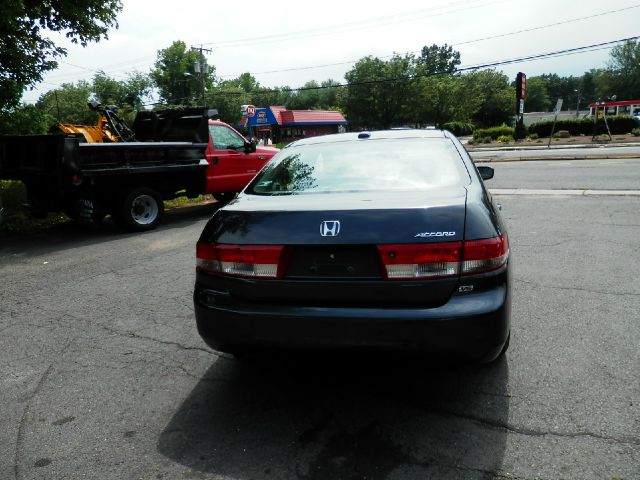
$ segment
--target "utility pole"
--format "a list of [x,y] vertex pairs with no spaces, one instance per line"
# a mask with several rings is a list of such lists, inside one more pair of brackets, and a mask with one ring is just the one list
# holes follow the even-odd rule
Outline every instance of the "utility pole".
[[209,67],[204,57],[204,53],[211,54],[213,49],[208,49],[203,47],[203,44],[198,47],[191,46],[191,50],[199,52],[199,59],[195,66],[195,72],[200,74],[200,78],[202,90],[202,99],[204,108],[206,109],[205,84],[206,75],[209,71]]

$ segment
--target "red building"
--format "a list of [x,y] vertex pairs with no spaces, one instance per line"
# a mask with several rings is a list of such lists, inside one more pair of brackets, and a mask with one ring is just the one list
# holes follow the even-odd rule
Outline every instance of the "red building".
[[264,141],[268,139],[275,143],[286,141],[291,141],[301,138],[337,133],[344,131],[348,123],[342,114],[337,111],[309,110],[289,110],[281,106],[273,106],[269,108],[256,108],[252,117],[244,117],[240,126],[250,128],[250,135]]

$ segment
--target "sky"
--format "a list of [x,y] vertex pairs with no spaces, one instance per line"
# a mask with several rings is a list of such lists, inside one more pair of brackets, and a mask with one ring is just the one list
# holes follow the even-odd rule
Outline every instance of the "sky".
[[[216,75],[223,79],[234,78],[244,72],[251,72],[264,87],[284,86],[299,87],[309,80],[323,81],[330,78],[345,83],[344,76],[358,59],[368,55],[386,59],[395,53],[419,53],[423,45],[450,44],[461,53],[461,67],[474,66],[608,42],[640,35],[640,2],[631,0],[538,0],[534,2],[518,0],[349,0],[296,1],[288,0],[231,2],[194,0],[123,0],[123,9],[117,17],[119,28],[110,30],[108,39],[82,47],[70,43],[62,37],[53,37],[58,44],[68,49],[68,55],[59,61],[59,68],[45,75],[43,82],[23,95],[23,101],[33,103],[44,93],[66,83],[89,80],[100,70],[118,80],[126,79],[128,73],[136,71],[147,73],[152,69],[159,50],[169,47],[175,40],[182,40],[189,46],[212,49],[206,60],[216,68]],[[582,53],[495,67],[512,78],[521,70],[529,77],[546,73],[555,73],[562,76],[579,75],[593,68],[604,68],[609,59],[610,47]]]

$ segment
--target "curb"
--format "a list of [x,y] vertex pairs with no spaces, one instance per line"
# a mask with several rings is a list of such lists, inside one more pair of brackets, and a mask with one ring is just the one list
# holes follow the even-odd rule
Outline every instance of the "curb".
[[491,156],[475,158],[473,152],[469,152],[474,163],[495,163],[506,162],[529,161],[543,161],[594,160],[635,159],[640,160],[640,155],[619,154],[615,155],[610,154],[606,155],[598,155],[596,154],[580,156],[564,156],[560,155],[542,156],[528,156],[524,157],[520,156],[505,156],[495,157]]

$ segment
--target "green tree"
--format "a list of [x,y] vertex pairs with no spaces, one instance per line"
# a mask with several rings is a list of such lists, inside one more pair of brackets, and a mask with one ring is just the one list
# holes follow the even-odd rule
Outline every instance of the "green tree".
[[18,135],[47,133],[52,124],[55,123],[55,119],[35,106],[25,104],[15,108],[4,111],[0,111],[0,134],[14,134]]
[[394,125],[402,125],[408,123],[415,115],[412,111],[417,94],[417,84],[413,78],[415,71],[415,58],[411,55],[402,56],[396,55],[387,61],[372,57],[365,57],[359,60],[350,71],[346,73],[345,78],[349,84],[345,104],[345,111],[352,126],[371,129],[388,128]]
[[204,59],[197,50],[189,49],[183,41],[174,41],[170,47],[158,51],[156,62],[150,76],[159,91],[161,99],[169,105],[202,105],[202,92],[212,89],[215,79],[215,68],[211,66],[209,72],[202,75],[196,71],[196,64],[204,64]]
[[343,111],[345,105],[346,89],[340,86],[340,82],[331,79],[323,81],[320,85],[322,88],[319,92],[319,108],[330,110],[336,110]]
[[615,95],[619,99],[633,100],[640,98],[640,42],[636,41],[628,41],[623,44],[615,47],[611,50],[610,57],[607,70],[610,75],[609,86],[610,90],[609,95]]
[[0,31],[3,32],[0,41],[0,110],[9,110],[17,106],[25,88],[42,80],[43,74],[58,67],[55,58],[66,56],[66,50],[56,45],[47,32],[66,32],[66,36],[73,42],[85,46],[90,42],[107,38],[107,30],[113,26],[117,27],[116,17],[122,8],[121,0],[87,0],[81,3],[68,0],[48,1],[39,0],[21,1],[3,0],[0,18]]
[[420,79],[419,88],[419,95],[415,100],[415,108],[419,115],[415,123],[422,125],[434,125],[439,126],[450,121],[468,121],[473,113],[478,107],[478,95],[470,95],[461,76],[451,75],[435,75]]
[[74,84],[64,84],[59,88],[50,91],[40,96],[36,104],[37,107],[55,119],[58,123],[65,123],[91,125],[96,123],[97,117],[97,113],[89,109],[87,105],[93,89],[91,85],[86,81],[82,80]]
[[301,110],[308,109],[316,109],[320,108],[321,101],[320,84],[314,80],[305,83],[302,88],[298,90],[296,94],[292,96],[287,107],[291,109],[297,109]]
[[477,96],[480,105],[471,114],[472,121],[478,126],[487,127],[499,125],[505,123],[510,122],[514,115],[515,111],[515,88],[510,85],[509,78],[501,72],[494,69],[489,69],[470,73],[463,76],[468,91]]
[[225,82],[210,91],[207,102],[211,107],[217,109],[219,118],[224,121],[230,124],[236,124],[242,118],[241,105],[245,105],[251,103],[251,94],[244,91],[241,87],[236,85],[232,82]]
[[144,98],[150,94],[152,83],[148,75],[138,72],[130,73],[126,80],[116,80],[110,77],[103,72],[98,72],[93,79],[93,90],[98,101],[104,105],[115,105],[119,107],[127,107],[130,109],[142,109]]
[[450,74],[454,74],[461,62],[459,52],[454,50],[453,47],[446,44],[440,46],[434,44],[430,46],[424,46],[421,51],[421,55],[417,60],[417,70],[419,75]]
[[547,112],[550,110],[552,102],[547,89],[547,84],[544,77],[539,76],[537,77],[527,77],[526,86],[525,111],[530,112]]

